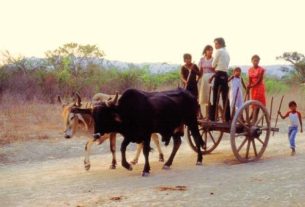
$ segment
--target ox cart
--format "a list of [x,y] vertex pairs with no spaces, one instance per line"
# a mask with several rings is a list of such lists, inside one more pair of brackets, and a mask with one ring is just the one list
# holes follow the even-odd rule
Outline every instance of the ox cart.
[[[216,149],[223,137],[224,133],[229,133],[231,146],[233,153],[237,160],[243,163],[259,160],[262,156],[266,149],[271,133],[278,132],[279,129],[271,126],[271,115],[272,113],[273,97],[270,106],[270,114],[264,105],[257,101],[253,100],[247,100],[248,96],[246,95],[244,104],[236,111],[233,109],[231,122],[224,122],[224,113],[220,106],[217,111],[218,117],[215,121],[211,121],[198,119],[198,123],[201,137],[206,143],[206,148],[201,152],[204,154],[208,154]],[[188,141],[192,149],[197,153],[197,149],[191,132],[187,128],[187,135]],[[283,100],[282,96],[280,107]]]

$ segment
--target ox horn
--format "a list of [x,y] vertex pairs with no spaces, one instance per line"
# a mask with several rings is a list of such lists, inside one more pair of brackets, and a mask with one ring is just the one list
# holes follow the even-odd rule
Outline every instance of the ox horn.
[[59,104],[63,104],[60,96],[58,94],[57,99],[57,100]]
[[115,97],[107,102],[108,107],[109,106],[118,104],[117,103],[119,94],[118,96],[118,92],[116,92]]
[[76,92],[75,95],[77,99],[76,103],[79,108],[81,105],[81,98],[78,92]]
[[58,103],[62,105],[62,107],[65,107],[66,105],[66,103],[63,103],[60,95],[58,95],[57,98]]

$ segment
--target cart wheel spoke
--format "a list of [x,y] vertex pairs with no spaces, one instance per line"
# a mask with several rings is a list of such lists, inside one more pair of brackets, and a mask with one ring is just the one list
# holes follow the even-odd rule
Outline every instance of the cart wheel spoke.
[[265,146],[265,143],[259,138],[255,138],[264,146]]
[[211,132],[209,130],[208,132],[214,144],[216,144],[215,140]]
[[203,136],[206,132],[203,130],[202,129],[201,137],[203,137]]
[[255,123],[256,127],[262,120],[262,126],[263,124],[263,119],[264,121],[265,114],[262,114],[258,120],[257,118],[257,121]]
[[248,159],[249,155],[250,147],[251,141],[248,139],[247,147],[246,152],[246,159]]
[[249,129],[249,127],[243,122],[241,121],[243,120],[238,119],[238,123],[240,124],[247,129]]
[[257,157],[257,153],[255,141],[256,140],[252,140],[252,143],[254,151],[255,157]]
[[245,144],[248,139],[246,136],[242,143],[237,150],[237,152],[239,152]]
[[204,139],[207,146],[208,141],[207,143],[207,132],[204,133]]
[[246,116],[246,121],[248,124],[249,126],[251,123],[249,112],[249,107],[247,107],[245,108]]

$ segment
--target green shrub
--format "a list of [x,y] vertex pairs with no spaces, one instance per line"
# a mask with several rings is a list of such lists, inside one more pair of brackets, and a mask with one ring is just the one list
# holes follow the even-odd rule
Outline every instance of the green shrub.
[[290,87],[289,86],[286,82],[286,81],[281,80],[276,78],[267,78],[269,77],[265,78],[265,85],[267,93],[272,94],[280,93],[284,93],[288,91]]

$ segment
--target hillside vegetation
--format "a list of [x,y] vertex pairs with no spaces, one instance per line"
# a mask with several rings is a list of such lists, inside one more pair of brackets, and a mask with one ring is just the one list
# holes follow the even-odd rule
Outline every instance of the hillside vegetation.
[[[121,68],[113,66],[105,68],[100,62],[103,62],[104,52],[95,45],[80,45],[76,43],[68,43],[52,51],[46,51],[45,58],[41,59],[37,65],[37,60],[20,56],[15,58],[8,52],[3,53],[2,64],[0,67],[0,99],[14,99],[22,101],[37,101],[50,103],[54,103],[58,95],[65,97],[70,97],[74,92],[78,92],[84,97],[90,99],[96,92],[102,92],[112,94],[117,91],[121,93],[128,88],[136,88],[149,91],[172,89],[178,87],[180,83],[179,76],[179,66],[164,71],[160,70],[156,72],[149,69],[149,66],[145,65],[141,67],[132,64],[127,68]],[[283,94],[289,92],[291,88],[303,91],[298,84],[297,74],[292,72],[283,77],[268,76],[264,77],[268,95],[274,95]],[[246,80],[246,74],[242,74]]]

